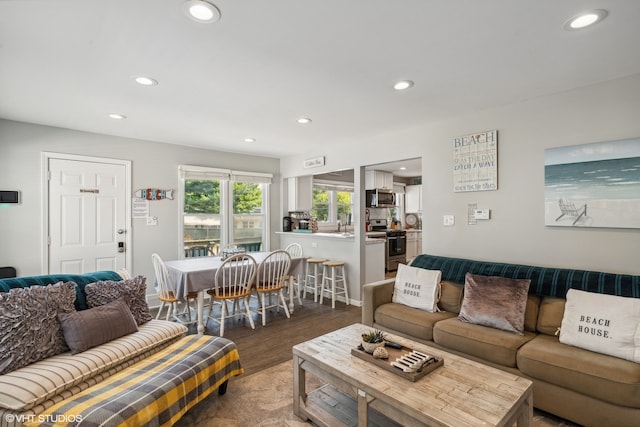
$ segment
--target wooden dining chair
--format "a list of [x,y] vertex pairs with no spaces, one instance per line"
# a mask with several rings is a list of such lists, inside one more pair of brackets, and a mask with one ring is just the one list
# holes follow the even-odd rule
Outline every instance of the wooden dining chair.
[[[257,268],[256,262],[249,254],[243,253],[231,256],[224,261],[215,273],[214,288],[206,291],[211,296],[211,300],[207,317],[220,324],[220,337],[224,335],[225,320],[228,318],[239,317],[248,317],[252,329],[256,328],[249,307],[249,298],[251,294],[251,289],[255,276]],[[220,302],[221,312],[219,319],[211,315],[215,302]],[[240,300],[244,305],[244,312],[238,310]],[[233,301],[233,311],[231,312],[226,304]]]
[[[298,274],[292,282],[287,282],[294,286],[292,299],[295,299],[297,297],[299,304],[302,305],[301,293],[304,288],[304,284],[301,278],[305,275]],[[291,258],[303,258],[303,250],[302,246],[298,243],[291,243],[284,249],[289,254]],[[301,271],[304,273],[305,269],[303,264]],[[305,260],[302,260],[303,263]]]
[[[283,291],[289,278],[288,274],[291,262],[291,257],[287,251],[283,250],[275,250],[270,253],[258,266],[254,289],[260,302],[260,307],[257,313],[262,316],[262,325],[266,326],[266,308],[275,308],[279,309],[281,305],[288,319],[290,316],[289,312]],[[277,297],[275,303],[271,305],[271,296]],[[270,304],[267,305],[267,296]]]
[[156,319],[160,318],[162,311],[166,305],[167,307],[166,320],[174,319],[180,323],[187,324],[194,323],[191,316],[191,312],[190,301],[197,302],[197,292],[189,292],[186,298],[185,312],[188,316],[188,322],[183,321],[177,314],[177,306],[180,300],[176,295],[176,289],[171,277],[168,273],[167,267],[162,259],[157,253],[152,253],[152,259],[157,283],[158,299],[162,302],[157,314]]

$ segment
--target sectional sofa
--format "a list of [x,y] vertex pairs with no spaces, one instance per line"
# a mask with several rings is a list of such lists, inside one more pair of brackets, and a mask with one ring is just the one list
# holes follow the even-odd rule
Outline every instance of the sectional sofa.
[[226,338],[198,335],[186,335],[188,330],[183,324],[152,319],[145,298],[147,281],[141,276],[124,280],[116,272],[106,271],[80,275],[51,275],[4,279],[0,280],[0,327],[3,331],[0,341],[0,426],[43,425],[83,421],[82,425],[126,426],[141,425],[170,426],[179,420],[183,414],[214,391],[224,395],[228,379],[243,372],[235,344]]
[[[438,303],[440,311],[430,312],[393,301],[395,278],[363,286],[363,301],[362,322],[373,327],[412,339],[526,377],[534,382],[534,407],[582,425],[603,426],[637,426],[640,422],[640,363],[562,343],[557,334],[563,323],[569,289],[585,291],[591,296],[602,299],[602,307],[608,304],[608,294],[628,298],[628,302],[637,303],[640,296],[640,276],[510,264],[444,257],[422,254],[411,263],[414,267],[441,272],[441,291]],[[526,303],[522,334],[468,321],[461,314],[465,301],[465,282],[469,287],[469,278],[479,276],[530,281]],[[600,318],[591,318],[587,312],[582,319],[591,323],[590,334],[607,336],[608,321]],[[640,327],[636,327],[635,355],[640,354]],[[639,314],[636,304],[628,323],[636,322]]]

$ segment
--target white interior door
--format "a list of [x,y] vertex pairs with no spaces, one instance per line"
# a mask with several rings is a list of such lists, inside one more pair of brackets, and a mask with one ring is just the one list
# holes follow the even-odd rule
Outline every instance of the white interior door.
[[127,204],[128,194],[127,165],[104,162],[57,158],[48,158],[48,225],[49,229],[48,266],[49,273],[80,273],[127,268]]

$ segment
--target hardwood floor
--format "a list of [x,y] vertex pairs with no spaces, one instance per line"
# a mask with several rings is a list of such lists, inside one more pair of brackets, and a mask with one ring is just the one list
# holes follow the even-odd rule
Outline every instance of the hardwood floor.
[[[267,313],[267,325],[262,327],[262,318],[254,313],[255,330],[251,329],[249,322],[245,319],[228,319],[225,325],[225,337],[235,342],[238,347],[242,365],[245,370],[245,375],[249,375],[276,365],[292,358],[292,347],[297,344],[311,339],[348,325],[361,322],[361,308],[352,305],[348,306],[340,302],[336,302],[336,309],[331,308],[330,300],[325,299],[322,305],[313,302],[313,298],[308,295],[301,307],[296,303],[294,312],[288,320],[281,308],[278,314],[274,308]],[[209,319],[205,329],[205,334],[214,335],[219,335],[219,324]],[[196,334],[196,325],[189,325],[189,334]],[[257,300],[251,299],[251,308],[257,308]]]
[[[228,321],[225,326],[225,337],[234,341],[238,347],[242,365],[245,370],[245,374],[231,379],[232,382],[277,365],[292,358],[292,347],[297,344],[351,324],[361,322],[361,308],[337,302],[335,309],[331,309],[330,303],[325,299],[323,306],[310,299],[303,300],[303,307],[296,304],[295,311],[288,320],[283,312],[277,313],[273,309],[268,316],[267,325],[263,327],[259,316],[253,316],[256,327],[253,331],[246,319],[240,320],[233,319]],[[573,423],[535,409],[534,414],[534,427],[578,427]],[[209,320],[205,330],[205,334],[218,335],[219,327],[216,322]],[[197,329],[195,325],[190,325],[188,333],[195,334]],[[251,308],[257,307],[257,301],[252,299]]]

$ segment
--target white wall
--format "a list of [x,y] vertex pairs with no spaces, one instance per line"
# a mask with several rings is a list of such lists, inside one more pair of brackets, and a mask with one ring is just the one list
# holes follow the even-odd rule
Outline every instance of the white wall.
[[[395,132],[360,141],[329,141],[309,150],[305,155],[281,159],[281,174],[286,177],[349,168],[359,168],[367,165],[415,157],[422,157],[423,179],[423,252],[438,255],[546,266],[554,266],[634,274],[639,274],[640,229],[587,229],[548,227],[544,225],[544,149],[586,143],[640,137],[640,74],[631,77],[480,112],[438,123]],[[486,192],[454,193],[452,189],[452,138],[493,129],[498,129],[499,190]],[[466,216],[468,203],[477,203],[478,207],[491,209],[492,219],[473,226],[467,225]],[[326,166],[311,170],[302,168],[303,159],[326,155]],[[455,214],[455,227],[444,227],[441,220],[444,214]],[[329,152],[331,146],[340,148]]]
[[[271,223],[274,234],[280,228],[280,184],[278,159],[221,152],[139,140],[122,138],[4,120],[0,120],[0,190],[21,190],[22,204],[0,207],[0,266],[15,266],[20,276],[42,274],[42,222],[41,155],[42,151],[132,160],[132,190],[147,188],[174,189],[176,193],[179,184],[178,165],[185,164],[225,168],[275,174],[271,191]],[[154,277],[150,254],[157,252],[165,259],[174,259],[180,256],[178,229],[180,215],[177,200],[150,201],[150,214],[159,218],[158,226],[147,226],[145,219],[133,219],[133,264],[132,273],[145,275],[149,280]],[[273,233],[271,240],[277,244],[277,239]]]

